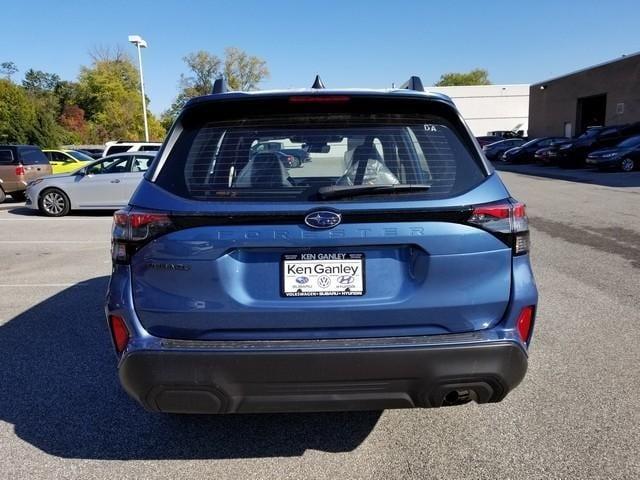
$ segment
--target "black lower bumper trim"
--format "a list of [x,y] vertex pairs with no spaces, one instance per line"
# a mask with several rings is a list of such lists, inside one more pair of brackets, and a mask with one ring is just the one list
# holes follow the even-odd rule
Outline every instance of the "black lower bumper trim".
[[120,365],[120,380],[127,392],[149,410],[178,413],[224,413],[349,410],[373,410],[389,408],[436,407],[474,400],[479,403],[500,401],[519,384],[526,372],[527,358],[521,347],[511,342],[492,342],[487,344],[473,344],[450,346],[415,346],[399,348],[330,350],[222,351],[139,350],[128,353]]

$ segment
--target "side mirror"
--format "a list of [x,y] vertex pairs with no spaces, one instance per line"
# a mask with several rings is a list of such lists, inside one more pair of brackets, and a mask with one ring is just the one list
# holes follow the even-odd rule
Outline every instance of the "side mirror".
[[82,176],[88,175],[87,174],[86,168],[82,168],[76,172],[75,175]]

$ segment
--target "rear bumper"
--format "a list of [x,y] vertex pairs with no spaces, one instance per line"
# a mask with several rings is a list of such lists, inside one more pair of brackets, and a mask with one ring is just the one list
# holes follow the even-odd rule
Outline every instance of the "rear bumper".
[[[148,410],[179,413],[230,413],[353,410],[419,407],[436,407],[474,400],[479,403],[498,402],[520,383],[526,372],[527,358],[525,351],[518,343],[511,341],[439,345],[431,342],[436,336],[381,339],[363,344],[360,340],[344,340],[325,343],[316,341],[280,342],[239,342],[205,348],[206,342],[165,341],[162,350],[137,349],[132,345],[122,358],[119,371],[121,383],[129,394]],[[448,341],[463,335],[446,335]]]

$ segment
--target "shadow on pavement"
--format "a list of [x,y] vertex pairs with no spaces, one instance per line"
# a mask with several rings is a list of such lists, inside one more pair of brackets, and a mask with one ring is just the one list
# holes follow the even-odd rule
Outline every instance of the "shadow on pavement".
[[[6,205],[0,205],[0,210],[7,210],[7,213],[11,215],[36,217],[49,218],[37,211],[26,207],[22,204]],[[116,210],[74,210],[67,215],[70,217],[111,217]]]
[[148,413],[123,392],[117,380],[116,364],[101,307],[109,277],[98,277],[71,287],[47,299],[0,326],[0,343],[3,353],[0,367],[0,420],[13,424],[17,437],[50,454],[68,458],[105,459],[219,459],[302,455],[308,449],[336,452],[352,451],[367,437],[378,421],[381,412],[214,416],[176,416]]
[[564,169],[553,166],[545,166],[533,164],[507,164],[499,162],[494,162],[495,169],[500,172],[510,172],[532,176],[599,185],[603,186],[623,188],[632,187],[640,187],[640,171],[629,172],[607,171],[601,171],[590,169]]

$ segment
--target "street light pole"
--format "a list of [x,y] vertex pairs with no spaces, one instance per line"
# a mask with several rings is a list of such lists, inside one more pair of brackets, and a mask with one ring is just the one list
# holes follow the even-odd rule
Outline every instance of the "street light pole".
[[142,97],[143,117],[144,121],[145,141],[149,142],[148,122],[147,118],[146,101],[144,87],[144,81],[142,64],[141,49],[147,47],[146,41],[142,39],[139,35],[130,35],[128,38],[129,42],[136,45],[137,49],[139,66],[141,95]]

